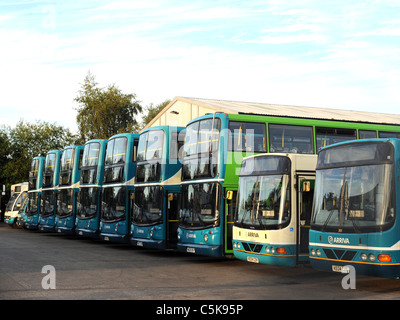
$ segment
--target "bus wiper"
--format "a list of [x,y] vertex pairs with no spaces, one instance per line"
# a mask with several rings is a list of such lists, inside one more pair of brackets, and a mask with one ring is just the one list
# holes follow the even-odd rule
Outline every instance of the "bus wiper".
[[246,216],[249,211],[247,210],[246,209],[245,213],[244,213],[242,218],[240,222],[240,224],[243,228],[244,223],[243,222]]
[[350,219],[353,225],[353,227],[356,232],[356,233],[360,233],[361,232],[354,219]]
[[346,220],[350,220],[352,222],[353,228],[356,233],[360,233],[361,232],[355,220],[350,217],[350,210],[349,210],[346,216]]
[[257,215],[257,219],[260,225],[260,228],[261,226],[264,230],[265,228],[265,227],[262,221],[262,219],[260,215],[258,213]]
[[321,232],[324,232],[332,215],[335,210],[335,208],[332,208],[334,209],[330,210],[328,217],[323,226],[321,230]]

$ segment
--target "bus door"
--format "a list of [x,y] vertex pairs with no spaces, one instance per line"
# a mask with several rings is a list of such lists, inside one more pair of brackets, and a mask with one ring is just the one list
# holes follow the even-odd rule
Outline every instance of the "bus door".
[[228,253],[233,253],[232,240],[232,233],[234,221],[234,216],[236,208],[237,192],[236,190],[230,190],[226,192],[225,203],[225,218],[226,216],[225,223],[226,223],[225,230],[225,252]]
[[315,181],[315,174],[302,174],[297,176],[297,242],[297,261],[307,261],[308,254],[309,236],[310,225],[312,208],[314,191]]
[[170,244],[176,245],[177,241],[177,237],[178,219],[179,206],[180,202],[180,198],[178,193],[168,193],[167,196],[167,224],[166,228],[167,236],[167,242]]
[[132,229],[132,227],[131,225],[133,220],[132,217],[133,211],[135,207],[135,194],[134,190],[127,190],[128,192],[128,197],[127,206],[128,206],[126,209],[127,217],[126,215],[127,229],[128,234],[129,236]]

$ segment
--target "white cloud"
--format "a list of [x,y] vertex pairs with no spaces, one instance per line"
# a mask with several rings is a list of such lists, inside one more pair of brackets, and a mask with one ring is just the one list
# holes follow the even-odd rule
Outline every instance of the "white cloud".
[[[176,96],[187,96],[321,107],[357,109],[384,112],[398,112],[400,98],[397,91],[400,80],[400,47],[398,43],[375,43],[375,36],[398,35],[400,21],[391,15],[378,22],[378,28],[361,28],[343,29],[354,17],[354,8],[349,9],[349,21],[338,8],[332,13],[322,7],[301,7],[299,1],[287,2],[281,7],[281,1],[253,2],[251,6],[242,9],[238,3],[232,3],[226,8],[218,2],[206,7],[197,2],[168,7],[165,1],[126,1],[111,2],[103,1],[100,7],[88,6],[78,13],[72,8],[55,6],[55,29],[43,28],[40,23],[33,28],[9,27],[6,21],[13,21],[10,14],[0,15],[0,38],[2,42],[0,53],[0,86],[2,90],[1,109],[4,121],[11,123],[22,117],[27,120],[42,119],[75,127],[74,98],[88,70],[92,72],[101,86],[114,83],[127,93],[135,93],[143,105],[156,104]],[[361,12],[358,18],[365,18]]]

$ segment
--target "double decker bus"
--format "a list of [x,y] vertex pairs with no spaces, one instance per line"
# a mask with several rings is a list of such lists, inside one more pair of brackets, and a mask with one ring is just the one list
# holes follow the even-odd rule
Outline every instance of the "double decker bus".
[[56,224],[55,226],[56,232],[70,234],[75,234],[75,228],[76,206],[77,195],[79,191],[79,187],[83,150],[83,146],[75,145],[68,146],[63,149],[60,164],[60,172],[59,185],[57,197],[56,216]]
[[40,203],[39,224],[38,226],[39,230],[44,231],[55,232],[57,197],[59,183],[60,173],[60,163],[62,152],[61,150],[50,150],[46,155],[44,166],[42,189],[40,197]]
[[143,130],[140,135],[138,147],[134,197],[134,206],[132,209],[132,223],[130,243],[134,245],[151,248],[162,249],[176,248],[179,200],[181,176],[181,164],[179,155],[179,151],[183,145],[184,131],[184,127],[163,126],[159,126]]
[[99,233],[101,206],[101,202],[102,188],[104,176],[104,168],[105,154],[107,143],[107,139],[94,139],[87,142],[84,147],[81,172],[80,187],[77,204],[76,227],[76,232],[78,235],[95,238],[99,238]]
[[129,243],[130,235],[131,220],[130,209],[132,206],[134,195],[134,181],[136,169],[136,156],[139,134],[127,133],[121,133],[113,136],[108,140],[105,161],[103,189],[101,209],[100,239],[107,241]]
[[349,142],[326,147],[319,152],[316,173],[316,181],[313,210],[311,225],[309,250],[311,266],[320,270],[338,272],[348,272],[351,266],[355,268],[357,274],[394,278],[400,278],[400,234],[399,230],[400,194],[399,180],[400,170],[400,139],[375,139],[371,140]]
[[308,262],[308,252],[309,234],[315,177],[315,171],[317,159],[317,155],[272,153],[243,158],[239,179],[238,197],[233,229],[233,251],[236,258],[246,261],[273,265],[294,266],[300,263]]
[[294,116],[213,113],[199,117],[189,122],[186,128],[184,151],[182,163],[182,187],[177,249],[181,251],[214,256],[233,255],[232,238],[233,214],[236,209],[238,182],[241,162],[244,157],[264,153],[285,153],[316,154],[321,147],[344,141],[373,137],[387,137],[400,135],[400,127],[398,123],[390,124],[391,118],[388,114],[387,123],[369,123],[367,119],[374,121],[373,113],[358,122],[345,120],[346,110],[336,111],[339,120],[331,120],[323,119],[324,114],[307,116],[307,108],[304,108],[304,117]]
[[17,226],[17,222],[18,218],[25,209],[27,197],[28,186],[28,182],[22,182],[24,183],[15,184],[11,186],[11,195],[9,201],[8,201],[5,209],[4,220],[6,223],[13,227]]
[[29,186],[27,207],[23,219],[23,226],[27,229],[34,230],[38,229],[40,209],[40,199],[41,191],[43,180],[43,169],[44,165],[45,157],[40,156],[32,158],[31,167],[29,174]]

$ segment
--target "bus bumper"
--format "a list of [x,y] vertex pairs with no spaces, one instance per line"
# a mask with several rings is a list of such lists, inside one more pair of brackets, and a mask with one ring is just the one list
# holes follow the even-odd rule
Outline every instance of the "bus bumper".
[[135,246],[154,249],[159,249],[164,250],[167,248],[166,241],[167,240],[161,239],[157,240],[153,239],[135,238],[131,237],[133,238],[130,238],[130,243]]
[[75,232],[74,228],[64,227],[57,227],[55,228],[56,232],[65,234],[70,235],[74,235],[75,233]]
[[39,225],[38,230],[46,232],[55,232],[55,226],[53,225],[54,226],[50,225]]
[[25,229],[32,230],[38,230],[39,228],[39,227],[38,223],[31,223],[25,222],[24,227]]
[[116,234],[108,233],[100,233],[99,238],[104,241],[120,243],[129,243],[129,236],[127,235]]
[[349,265],[355,267],[356,274],[388,278],[399,279],[400,277],[400,264],[383,264],[361,263],[355,263],[348,261],[333,261],[329,259],[319,258],[314,257],[310,256],[310,263],[312,267],[317,270],[329,272],[337,272],[341,273],[341,267]]
[[221,245],[206,245],[202,244],[184,243],[178,243],[177,246],[177,250],[183,252],[192,253],[200,255],[219,257],[223,257],[224,256],[223,251],[223,246]]
[[257,254],[249,252],[242,250],[235,249],[233,250],[235,258],[245,261],[250,262],[271,265],[292,267],[297,265],[297,259],[295,255],[283,255],[261,254]]
[[16,221],[16,217],[5,217],[4,219],[5,223],[12,225]]
[[75,232],[76,234],[83,237],[87,237],[97,239],[99,238],[99,230],[94,230],[90,229],[78,228],[80,229],[76,229]]

